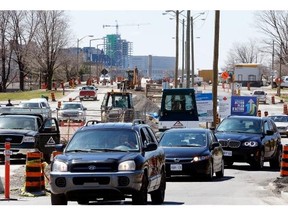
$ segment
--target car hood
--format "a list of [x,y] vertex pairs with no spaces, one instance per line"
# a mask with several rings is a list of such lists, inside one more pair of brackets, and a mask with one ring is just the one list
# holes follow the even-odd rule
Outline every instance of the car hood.
[[163,147],[166,157],[167,158],[177,157],[178,158],[190,158],[196,156],[202,155],[206,155],[209,154],[209,150],[205,147]]
[[275,122],[276,127],[287,127],[288,126],[288,122]]
[[79,153],[80,152],[74,153],[64,153],[63,155],[59,155],[59,159],[62,159],[66,161],[72,162],[72,163],[76,161],[81,163],[81,162],[85,163],[86,162],[96,161],[107,162],[119,161],[123,161],[131,159],[131,160],[135,158],[139,153],[133,152],[106,152],[100,151],[102,152],[97,152]]
[[32,136],[36,136],[34,135],[38,132],[36,131],[30,130],[10,129],[0,129],[0,136],[3,135],[9,134],[10,135],[19,135]]
[[262,139],[262,134],[252,133],[251,134],[245,133],[226,132],[217,132],[215,134],[218,140],[224,139],[225,140],[229,139],[232,140],[237,140],[242,142],[243,141],[249,141],[253,140],[255,141],[261,139]]

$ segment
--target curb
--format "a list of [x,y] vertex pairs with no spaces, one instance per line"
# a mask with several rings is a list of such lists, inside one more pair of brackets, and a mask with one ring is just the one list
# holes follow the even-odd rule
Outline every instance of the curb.
[[[280,195],[282,199],[286,201],[287,203],[288,201],[288,191],[281,191]],[[269,185],[268,185],[271,190],[275,190],[276,189],[276,185],[272,182],[270,182]]]

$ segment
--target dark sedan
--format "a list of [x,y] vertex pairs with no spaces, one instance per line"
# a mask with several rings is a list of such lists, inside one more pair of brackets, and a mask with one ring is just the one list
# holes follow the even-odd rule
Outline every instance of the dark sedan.
[[217,128],[215,134],[224,151],[225,165],[231,166],[235,162],[246,162],[250,164],[253,168],[258,169],[262,169],[265,161],[269,161],[272,168],[279,168],[281,160],[281,150],[282,152],[281,138],[280,134],[273,120],[267,117],[245,116],[229,116],[224,118]]
[[178,175],[203,176],[207,178],[205,179],[211,180],[215,172],[216,177],[220,178],[224,176],[224,168],[223,151],[221,145],[217,142],[217,138],[215,137],[213,133],[210,129],[198,128],[180,128],[178,129],[171,129],[164,132],[161,137],[159,143],[163,147],[166,157],[165,163],[166,165],[166,176]]

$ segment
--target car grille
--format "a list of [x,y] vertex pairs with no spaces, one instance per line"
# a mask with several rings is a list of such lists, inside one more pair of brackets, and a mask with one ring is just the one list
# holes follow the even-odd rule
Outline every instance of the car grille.
[[63,113],[62,116],[65,117],[78,117],[78,113],[76,112],[71,113],[73,112],[69,113]]
[[236,140],[219,140],[219,144],[220,143],[222,147],[239,148],[241,144],[241,142]]
[[1,135],[0,138],[0,143],[3,144],[6,142],[6,139],[11,139],[10,142],[12,144],[21,144],[23,139],[23,135]]
[[102,185],[106,185],[109,184],[110,180],[110,178],[108,177],[74,177],[73,179],[73,183],[76,185],[83,185],[85,183],[98,183]]
[[76,163],[78,164],[73,164],[71,167],[71,172],[116,172],[118,169],[118,164],[116,163],[86,163],[82,164]]
[[193,158],[192,157],[190,158],[167,158],[164,160],[168,163],[186,163],[186,162],[190,163],[191,162]]

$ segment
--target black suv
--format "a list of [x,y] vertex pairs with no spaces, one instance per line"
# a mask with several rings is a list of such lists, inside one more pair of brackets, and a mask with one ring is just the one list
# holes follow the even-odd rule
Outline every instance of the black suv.
[[165,157],[164,150],[158,146],[157,140],[152,130],[148,125],[136,120],[132,123],[104,123],[90,124],[91,120],[85,126],[76,131],[66,147],[62,144],[59,148],[63,147],[63,152],[52,159],[50,176],[51,178],[51,201],[52,205],[67,205],[67,201],[76,201],[80,204],[87,204],[91,201],[112,200],[125,200],[125,198],[132,198],[132,204],[147,204],[147,195],[149,192],[153,204],[162,204],[164,200],[166,186],[165,163]]
[[224,160],[226,165],[231,166],[235,162],[247,162],[253,167],[257,169],[261,169],[263,167],[264,161],[269,161],[270,167],[275,168],[280,168],[282,147],[280,134],[275,124],[271,119],[267,117],[245,116],[229,116],[224,118],[217,128],[215,134],[224,151]]

